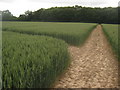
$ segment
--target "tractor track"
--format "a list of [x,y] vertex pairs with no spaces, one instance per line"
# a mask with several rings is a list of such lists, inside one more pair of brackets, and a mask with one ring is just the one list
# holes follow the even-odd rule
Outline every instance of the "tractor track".
[[118,88],[118,61],[113,52],[110,45],[105,36],[102,30],[102,29],[101,25],[98,25],[91,33],[87,40],[86,41],[82,46],[78,47],[73,46],[69,46],[69,48],[68,48],[72,58],[71,63],[67,70],[66,71],[55,83],[54,88]]

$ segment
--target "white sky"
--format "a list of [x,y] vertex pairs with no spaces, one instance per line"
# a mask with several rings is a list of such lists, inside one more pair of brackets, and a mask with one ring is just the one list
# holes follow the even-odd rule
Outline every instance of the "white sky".
[[20,14],[24,14],[24,12],[28,10],[33,11],[35,11],[41,8],[46,8],[58,6],[72,6],[77,5],[81,6],[94,7],[117,7],[118,5],[119,0],[0,0],[0,10],[10,10],[11,13],[15,16],[19,16]]

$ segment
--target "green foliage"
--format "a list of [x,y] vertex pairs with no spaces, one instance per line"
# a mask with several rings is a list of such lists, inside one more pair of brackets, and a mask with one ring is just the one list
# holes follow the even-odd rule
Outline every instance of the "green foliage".
[[83,6],[74,5],[76,6],[60,7],[54,7],[46,9],[42,8],[38,10],[33,12],[28,10],[23,14],[22,14],[18,17],[13,16],[9,10],[0,11],[1,14],[2,12],[3,21],[36,21],[53,22],[78,22],[95,23],[113,23],[111,24],[119,23],[118,21],[119,17],[118,19],[118,14],[120,11],[119,7],[114,8],[110,7],[100,8],[82,7]]
[[12,13],[8,10],[3,10],[5,11],[0,11],[0,14],[3,14],[1,15],[0,16],[3,18],[1,19],[0,17],[0,22],[1,20],[6,21],[13,21],[17,20],[17,18],[11,14]]
[[103,24],[103,29],[106,35],[112,46],[114,50],[118,56],[119,61],[120,59],[120,47],[119,43],[120,39],[118,36],[118,32],[119,34],[118,29],[118,25],[108,24]]
[[4,88],[48,88],[53,83],[55,79],[67,66],[69,62],[69,54],[67,49],[67,45],[64,41],[56,39],[51,37],[44,36],[40,36],[34,35],[36,36],[21,34],[13,32],[4,32],[3,30],[3,38],[2,56],[3,56],[2,63],[2,72],[3,78],[2,76],[3,82],[3,84],[2,82]]
[[66,7],[54,7],[46,9],[43,9],[43,8],[33,12],[27,11],[27,15],[26,13],[26,11],[24,15],[20,15],[18,18],[19,20],[24,21],[45,21],[49,22],[47,21],[57,22],[55,21],[60,22],[83,22],[98,23],[119,23],[118,20],[118,7],[114,8],[110,7],[104,8],[98,8],[84,7],[76,5],[75,6],[69,7],[70,6]]
[[86,39],[89,34],[93,29],[96,25],[97,24],[85,23],[57,23],[41,22],[3,22],[3,31],[11,31],[23,33],[35,35],[45,35],[50,36],[64,40],[68,43],[74,45],[79,45]]

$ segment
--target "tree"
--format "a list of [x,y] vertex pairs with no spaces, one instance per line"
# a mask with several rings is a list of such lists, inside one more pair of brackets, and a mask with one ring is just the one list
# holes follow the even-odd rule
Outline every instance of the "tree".
[[44,9],[42,8],[34,12],[30,11],[26,11],[25,14],[21,15],[20,15],[18,19],[20,20],[29,21],[45,21],[60,22],[82,22],[97,23],[118,23],[118,10],[120,9],[116,8],[109,7],[103,8],[98,8],[84,7],[76,5],[75,6],[69,7],[51,7],[53,8]]
[[10,21],[18,19],[17,18],[11,14],[12,13],[8,10],[1,11],[2,13],[2,20],[5,21]]

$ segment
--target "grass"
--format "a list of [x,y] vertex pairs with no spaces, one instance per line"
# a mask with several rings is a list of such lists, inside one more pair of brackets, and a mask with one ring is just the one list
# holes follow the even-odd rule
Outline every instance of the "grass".
[[93,29],[97,24],[87,23],[57,23],[59,22],[54,23],[46,22],[3,22],[3,45],[2,49],[3,59],[2,58],[3,64],[3,87],[6,88],[47,88],[51,86],[56,78],[58,76],[62,73],[69,64],[70,59],[69,54],[67,48],[68,48],[68,44],[75,45],[79,45],[83,43]]
[[3,31],[11,31],[23,33],[35,35],[45,35],[50,36],[64,40],[69,44],[74,45],[79,45],[84,42],[87,37],[89,34],[93,29],[94,27],[95,29],[96,24],[90,23],[60,23],[54,22],[56,23],[46,22],[3,22]]
[[120,46],[118,42],[120,41],[120,38],[118,36],[118,32],[119,34],[118,29],[118,25],[108,24],[103,24],[102,27],[103,25],[103,30],[105,33],[107,37],[113,48],[113,49],[117,55],[119,60],[120,60]]
[[53,83],[56,78],[67,66],[69,62],[69,54],[67,48],[68,47],[66,43],[64,41],[56,39],[51,37],[43,36],[35,36],[22,34],[11,32],[3,32],[3,37],[2,58],[2,72],[3,78],[2,76],[3,82],[2,81],[3,88],[48,88]]

